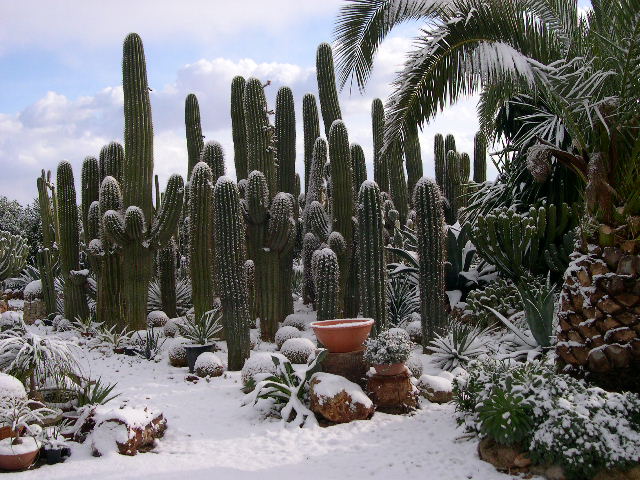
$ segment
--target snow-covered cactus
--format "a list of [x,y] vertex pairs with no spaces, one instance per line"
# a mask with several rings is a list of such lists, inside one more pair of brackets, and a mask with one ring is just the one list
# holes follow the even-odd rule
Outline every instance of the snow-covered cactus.
[[446,163],[446,157],[444,137],[439,133],[437,133],[434,138],[434,156],[435,178],[436,182],[441,189],[445,188],[444,187],[444,182]]
[[378,98],[373,100],[371,109],[372,121],[373,145],[373,159],[374,179],[381,191],[388,192],[389,188],[388,166],[387,165],[386,157],[383,153],[385,117],[384,107],[382,101]]
[[320,131],[318,111],[316,98],[312,93],[308,93],[303,96],[302,110],[303,120],[304,146],[305,188],[305,192],[309,192],[309,178],[311,170],[312,160],[316,139],[320,137]]
[[234,162],[237,180],[246,179],[248,175],[247,166],[247,142],[244,112],[244,93],[246,81],[243,76],[235,76],[232,81],[231,86],[231,110],[232,134],[234,149]]
[[480,131],[476,133],[474,140],[474,156],[473,179],[474,183],[482,183],[486,181],[487,169],[486,156],[487,158],[487,140],[485,135]]
[[337,318],[338,310],[339,279],[340,273],[337,254],[330,248],[323,248],[314,253],[312,261],[312,266],[315,284],[317,315],[317,320],[327,320]]
[[226,174],[225,168],[224,151],[222,145],[218,142],[212,141],[214,142],[207,142],[203,147],[201,151],[200,159],[199,161],[207,164],[211,170],[212,179],[211,180],[213,186],[218,178]]
[[322,43],[317,47],[316,65],[316,69],[318,89],[321,111],[325,129],[325,135],[327,135],[334,121],[342,118],[338,97],[335,78],[333,55],[331,47],[328,43]]
[[171,319],[177,317],[176,302],[176,275],[177,253],[177,245],[172,237],[167,244],[157,252],[157,267],[160,290],[160,294],[163,310]]
[[407,132],[404,141],[404,150],[406,163],[407,177],[408,197],[410,199],[416,183],[423,175],[423,167],[421,154],[421,150],[418,132],[418,127],[414,124],[410,124],[407,129]]
[[22,237],[5,231],[0,231],[0,282],[19,273],[26,264],[26,260],[29,250],[26,240]]
[[408,195],[408,189],[403,162],[402,149],[399,142],[397,142],[389,149],[388,160],[389,169],[390,191],[395,208],[399,214],[400,225],[404,227],[408,214],[409,204]]
[[187,178],[190,179],[194,166],[198,163],[203,146],[203,138],[201,125],[200,112],[198,101],[196,95],[191,93],[186,96],[185,103],[185,125],[187,146],[188,158],[188,163]]
[[237,185],[228,177],[219,177],[213,192],[215,219],[215,241],[218,270],[218,282],[223,314],[223,325],[228,347],[228,364],[230,370],[240,370],[249,356],[250,344],[249,331],[250,327],[249,302],[245,264],[246,260],[245,231]]
[[190,269],[192,288],[192,298],[194,306],[194,311],[196,318],[201,318],[204,313],[213,307],[215,291],[214,282],[214,233],[212,172],[207,164],[199,161],[193,169],[189,186],[190,250]]
[[61,273],[64,280],[64,311],[66,319],[85,318],[89,313],[85,290],[85,286],[88,272],[79,272],[80,253],[79,246],[79,238],[78,211],[72,166],[69,162],[63,161],[58,166],[57,171],[58,209],[58,216],[60,227],[60,237],[59,248]]
[[383,223],[380,191],[376,183],[371,181],[365,181],[360,188],[358,206],[358,246],[359,268],[360,310],[363,317],[374,319],[376,331],[386,330],[387,324],[386,293],[386,268],[383,238]]
[[414,204],[416,211],[416,234],[418,243],[417,248],[419,267],[419,280],[421,304],[422,338],[425,349],[438,331],[446,323],[446,313],[444,309],[445,285],[445,247],[444,218],[441,195],[437,183],[423,176],[417,183],[414,193]]

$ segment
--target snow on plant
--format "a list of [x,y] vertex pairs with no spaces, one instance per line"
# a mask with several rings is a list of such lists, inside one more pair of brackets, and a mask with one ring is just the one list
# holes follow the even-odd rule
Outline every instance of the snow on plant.
[[94,314],[90,312],[90,314],[83,318],[77,317],[73,320],[71,324],[73,329],[83,336],[93,336],[98,334],[99,330],[103,323],[104,322],[96,322]]
[[146,329],[146,335],[142,342],[141,348],[137,352],[139,356],[147,360],[157,360],[159,354],[166,340],[160,332],[156,332],[154,328]]
[[198,319],[193,316],[188,316],[186,322],[178,325],[181,335],[195,344],[204,345],[214,340],[218,340],[218,334],[222,329],[222,312],[219,305],[215,305],[212,309],[206,312]]
[[390,278],[386,285],[387,297],[387,312],[388,320],[391,325],[400,327],[408,324],[412,317],[412,314],[418,312],[420,305],[420,297],[417,285],[406,279],[404,276],[397,275]]
[[443,335],[437,334],[435,338],[429,345],[429,349],[432,353],[432,361],[440,368],[444,370],[451,371],[458,367],[465,367],[470,361],[490,352],[489,343],[491,339],[489,335],[492,331],[489,327],[483,330],[476,326],[470,324],[457,321],[451,321],[447,328],[447,333]]
[[33,434],[39,433],[33,427],[34,424],[42,424],[50,415],[54,415],[58,412],[47,407],[42,403],[24,398],[13,396],[0,397],[0,426],[8,426],[19,438],[23,430]]
[[261,401],[266,401],[271,414],[278,416],[285,422],[297,427],[317,425],[317,421],[312,411],[308,408],[309,382],[314,373],[319,371],[322,362],[328,351],[322,348],[317,354],[307,365],[304,369],[295,372],[290,362],[281,360],[280,355],[271,355],[271,359],[276,369],[276,373],[256,383],[254,390],[246,395],[243,401],[243,405],[261,406]]
[[[193,307],[191,298],[192,294],[191,285],[188,277],[178,277],[176,280],[175,292],[176,298],[176,311],[179,316],[183,316],[187,315],[188,311]],[[160,288],[159,284],[157,280],[152,280],[149,285],[148,294],[148,302],[147,307],[148,311],[163,310]]]
[[28,380],[30,384],[30,390],[34,391],[38,386],[44,384],[46,379],[59,377],[60,373],[75,372],[78,366],[75,354],[75,345],[68,341],[55,336],[43,337],[34,333],[17,330],[10,330],[0,333],[0,370],[15,376],[24,382]]
[[107,345],[113,348],[121,348],[129,344],[132,332],[126,327],[119,331],[115,325],[107,329],[104,325],[98,333],[98,339],[101,345]]
[[67,374],[73,385],[72,389],[76,391],[77,407],[80,408],[89,405],[101,405],[105,404],[121,395],[120,393],[112,394],[118,383],[111,384],[102,381],[101,376],[96,380],[92,380],[76,374]]
[[569,376],[556,374],[553,365],[538,361],[514,364],[493,359],[471,362],[468,368],[468,376],[454,379],[454,401],[458,415],[458,423],[481,436],[488,436],[502,444],[523,446],[532,460],[541,464],[557,464],[563,467],[567,478],[590,478],[599,470],[625,467],[635,463],[640,455],[640,396],[632,393],[610,393]]
[[382,332],[375,338],[368,339],[365,343],[366,351],[365,349],[364,357],[367,362],[373,365],[404,363],[407,359],[411,351],[412,345],[407,333],[399,329],[391,329]]

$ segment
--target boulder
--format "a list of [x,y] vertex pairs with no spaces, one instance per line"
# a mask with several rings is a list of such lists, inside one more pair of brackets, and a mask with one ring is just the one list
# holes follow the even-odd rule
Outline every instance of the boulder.
[[331,422],[338,423],[346,423],[356,420],[364,420],[370,418],[374,412],[373,402],[366,396],[360,386],[340,376],[328,373],[320,372],[313,375],[310,382],[310,409],[318,415]]
[[389,375],[369,374],[367,385],[367,390],[376,407],[376,410],[392,414],[401,414],[408,413],[414,410],[418,407],[417,390],[410,379],[410,373],[406,367],[403,373],[396,375]]
[[452,387],[452,383],[450,379],[439,376],[433,376],[424,374],[419,378],[417,386],[422,396],[423,396],[433,403],[446,403],[452,400],[453,396]]

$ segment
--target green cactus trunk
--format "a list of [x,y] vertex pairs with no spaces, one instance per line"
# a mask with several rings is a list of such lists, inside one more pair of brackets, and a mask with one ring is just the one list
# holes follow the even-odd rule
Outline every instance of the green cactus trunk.
[[424,176],[416,185],[414,196],[414,204],[416,211],[416,234],[418,242],[417,249],[419,265],[419,285],[420,289],[423,350],[426,352],[428,344],[446,323],[445,300],[445,249],[444,216],[440,191],[436,183]]
[[332,49],[328,43],[322,43],[318,46],[316,60],[316,69],[318,89],[320,104],[325,130],[327,136],[334,121],[342,118],[336,85]]
[[101,149],[99,157],[100,179],[101,183],[108,175],[114,177],[118,183],[122,183],[124,159],[124,150],[121,144],[114,142],[110,142]]
[[387,162],[385,154],[383,153],[384,137],[385,115],[383,103],[377,98],[372,101],[372,121],[373,143],[373,157],[374,180],[383,192],[389,192],[389,175]]
[[316,295],[317,321],[329,320],[338,318],[338,308],[339,282],[340,271],[338,263],[338,259],[335,252],[329,248],[323,248],[315,252],[313,258],[313,269],[315,284]]
[[37,263],[42,286],[42,291],[47,313],[49,315],[57,312],[56,304],[55,281],[53,269],[53,262],[51,250],[47,248],[38,250]]
[[172,238],[166,246],[158,251],[157,260],[158,275],[162,308],[169,318],[173,318],[177,317],[176,299],[176,279],[177,247],[175,242]]
[[186,96],[185,105],[185,123],[188,158],[188,167],[187,178],[191,179],[191,173],[195,165],[199,160],[203,145],[203,138],[201,124],[199,104],[197,98],[193,93]]
[[485,135],[480,131],[476,133],[474,140],[474,158],[473,179],[475,183],[482,183],[486,181],[487,171],[487,165],[486,161],[487,151],[487,140]]
[[250,330],[249,299],[245,266],[246,256],[244,222],[243,223],[238,189],[233,181],[227,177],[223,177],[218,180],[214,189],[215,235],[216,255],[219,267],[219,274],[218,278],[223,315],[224,330],[228,348],[228,370],[240,370],[249,356],[250,347],[249,328]]
[[407,127],[407,132],[404,143],[404,150],[406,162],[408,195],[409,200],[417,182],[423,175],[423,167],[418,129],[417,125],[412,124]]
[[440,189],[444,191],[445,178],[446,162],[446,157],[444,137],[439,133],[434,136],[434,159],[435,179]]
[[390,191],[394,206],[398,213],[401,227],[406,224],[408,213],[408,189],[404,169],[401,144],[396,142],[390,149],[388,157],[390,186]]
[[234,149],[234,162],[237,181],[248,178],[247,141],[247,136],[245,123],[244,104],[244,95],[246,80],[241,76],[237,76],[233,78],[231,86],[231,110],[232,134]]
[[81,173],[81,199],[82,221],[85,245],[92,239],[88,234],[88,219],[89,209],[92,203],[98,200],[100,184],[100,172],[98,160],[94,157],[88,156],[83,161]]
[[449,151],[453,151],[456,152],[456,144],[455,137],[451,134],[447,134],[444,141],[445,152],[445,156]]
[[57,174],[57,187],[60,198],[58,214],[60,225],[60,264],[62,276],[64,280],[64,309],[65,317],[69,319],[86,318],[89,312],[86,297],[85,288],[87,275],[79,272],[79,238],[78,211],[73,174],[71,164],[67,162],[62,162],[58,165]]
[[353,181],[354,197],[357,202],[358,193],[363,182],[367,181],[367,175],[365,157],[362,147],[358,144],[352,144],[350,149],[353,169]]
[[303,96],[302,112],[303,116],[304,150],[304,156],[305,178],[304,184],[306,193],[309,189],[309,178],[312,166],[313,151],[316,139],[320,137],[320,128],[316,98],[312,93],[308,93]]
[[[53,266],[57,260],[58,256],[57,245],[58,247],[57,228],[57,211],[51,207],[53,203],[51,196],[55,196],[55,188],[50,182],[50,173],[43,170],[41,176],[37,178],[38,200],[38,204],[42,226],[43,240],[43,249],[39,251],[38,258],[38,265],[40,276],[42,283],[43,296],[45,300],[47,315],[56,313],[56,294],[54,286],[54,276]],[[50,189],[52,193],[50,197],[49,193]]]
[[247,281],[248,307],[250,328],[254,327],[257,316],[256,309],[257,309],[256,302],[256,289],[255,268],[255,264],[253,260],[247,259],[244,265],[245,273]]

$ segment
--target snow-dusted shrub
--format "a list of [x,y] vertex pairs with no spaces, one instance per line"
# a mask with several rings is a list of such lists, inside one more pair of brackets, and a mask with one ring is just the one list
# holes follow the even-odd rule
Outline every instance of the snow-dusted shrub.
[[403,328],[399,328],[395,327],[396,328],[389,328],[388,331],[394,335],[398,335],[401,336],[407,340],[410,341],[410,337],[407,331]]
[[58,318],[59,316],[59,320],[54,324],[56,330],[61,332],[73,330],[73,326],[71,322],[67,319],[63,318],[63,317],[59,315],[55,318]]
[[200,377],[214,377],[221,376],[224,372],[225,368],[221,359],[213,352],[205,352],[200,354],[196,360],[194,368],[196,375]]
[[168,360],[170,365],[174,367],[185,367],[188,365],[187,360],[187,355],[185,345],[182,343],[177,343],[170,347],[168,351]]
[[289,326],[294,327],[302,331],[306,329],[308,324],[306,315],[298,314],[293,313],[287,316],[281,326]]
[[152,328],[164,327],[169,319],[167,315],[164,311],[156,310],[149,313],[147,317],[147,327]]
[[407,359],[411,351],[411,342],[406,332],[400,329],[391,329],[380,333],[377,337],[368,339],[365,343],[366,348],[364,357],[367,362],[373,365],[404,363]]
[[590,478],[600,470],[626,467],[635,463],[640,455],[640,396],[632,393],[611,393],[566,375],[556,374],[553,366],[536,361],[511,365],[505,362],[488,359],[469,363],[468,375],[454,378],[454,400],[458,414],[458,423],[482,437],[489,436],[501,444],[522,446],[535,463],[560,465],[568,479]]
[[298,328],[291,326],[283,326],[278,329],[275,335],[275,342],[278,349],[281,349],[284,342],[290,339],[294,338],[298,338],[302,337],[301,332]]
[[165,324],[163,328],[164,334],[167,337],[173,338],[180,334],[179,325],[184,323],[187,320],[183,317],[179,317],[177,318],[169,319]]
[[436,338],[430,342],[428,349],[432,352],[431,359],[441,369],[450,371],[460,366],[465,367],[470,361],[488,353],[489,349],[488,345],[490,340],[489,333],[489,329],[482,330],[478,327],[471,324],[464,323],[457,321],[451,321],[447,327],[447,333],[443,335],[436,334]]
[[418,344],[422,344],[422,325],[419,314],[413,314],[412,317],[412,321],[408,323],[405,329],[409,335],[411,341]]
[[495,325],[497,321],[496,317],[485,307],[491,307],[507,318],[519,311],[523,310],[523,305],[517,289],[515,285],[512,281],[500,278],[498,278],[482,289],[477,289],[470,292],[467,297],[463,313],[463,318],[465,322],[469,322],[481,328],[485,328],[491,325]]
[[35,280],[27,284],[24,290],[24,301],[32,301],[43,298],[42,285],[41,280]]
[[26,398],[27,394],[23,384],[15,377],[4,373],[0,373],[0,399],[9,397],[16,398]]
[[9,330],[17,330],[24,331],[25,327],[22,318],[22,312],[14,311],[9,310],[0,314],[0,333]]
[[290,338],[284,342],[279,351],[292,363],[297,364],[302,364],[307,362],[317,349],[317,345],[307,338]]
[[277,369],[271,357],[275,357],[284,363],[289,363],[289,360],[281,354],[277,353],[263,352],[255,352],[246,360],[241,372],[241,378],[244,385],[246,386],[259,381],[263,380],[267,377],[275,374]]
[[419,355],[415,354],[416,353],[411,353],[405,362],[406,367],[409,369],[413,377],[420,378],[423,373],[423,363]]

